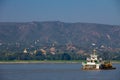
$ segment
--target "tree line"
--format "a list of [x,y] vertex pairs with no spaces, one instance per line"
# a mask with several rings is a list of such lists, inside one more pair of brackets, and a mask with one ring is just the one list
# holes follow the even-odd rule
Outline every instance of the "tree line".
[[54,54],[46,53],[46,55],[41,52],[37,52],[36,54],[24,53],[4,53],[4,52],[0,54],[0,60],[85,60],[86,56],[84,55],[79,55],[75,53],[66,53],[68,52],[63,53],[59,53],[52,55]]
[[[1,51],[0,54],[0,60],[84,60],[91,54],[78,54],[74,52],[63,52],[61,53],[59,52],[55,54],[52,54],[48,52],[49,53],[44,54],[40,51],[36,52],[35,54],[29,53],[17,52],[13,52]],[[114,53],[107,51],[103,52],[100,52],[98,53],[99,57],[103,58],[103,60],[120,60],[120,55],[118,51],[118,53]]]

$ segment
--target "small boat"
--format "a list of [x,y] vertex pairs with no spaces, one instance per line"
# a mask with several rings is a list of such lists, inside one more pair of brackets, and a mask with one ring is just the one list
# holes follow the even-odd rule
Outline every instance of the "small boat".
[[88,56],[85,62],[82,62],[82,69],[85,70],[104,70],[117,69],[113,67],[111,62],[110,61],[108,62],[104,62],[103,63],[102,58],[99,58],[98,60],[98,55],[96,54],[96,50],[94,49],[92,54],[91,54],[89,58]]
[[117,68],[113,67],[111,62],[110,61],[106,61],[104,62],[100,65],[100,69],[105,70],[110,70],[115,69]]

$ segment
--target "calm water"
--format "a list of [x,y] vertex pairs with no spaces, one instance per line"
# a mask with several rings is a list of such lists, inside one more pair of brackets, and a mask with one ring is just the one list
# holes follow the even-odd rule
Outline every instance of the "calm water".
[[81,70],[81,64],[0,64],[0,80],[120,80],[120,64],[114,64],[114,66],[118,69],[114,70],[97,70],[87,71]]

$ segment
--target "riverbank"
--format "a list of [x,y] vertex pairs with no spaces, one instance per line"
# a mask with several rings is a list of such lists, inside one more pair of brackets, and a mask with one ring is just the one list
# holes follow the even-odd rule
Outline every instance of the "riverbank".
[[0,64],[16,64],[14,63],[19,64],[24,63],[22,64],[29,63],[80,63],[84,60],[42,60],[44,61],[36,60],[12,60],[8,61],[0,61]]
[[[8,61],[0,61],[0,64],[23,64],[36,63],[80,63],[84,61],[85,60],[41,60],[43,61],[39,60],[10,60]],[[120,60],[113,60],[110,62],[115,63],[120,63]]]
[[115,63],[120,63],[120,60],[113,60],[110,62]]

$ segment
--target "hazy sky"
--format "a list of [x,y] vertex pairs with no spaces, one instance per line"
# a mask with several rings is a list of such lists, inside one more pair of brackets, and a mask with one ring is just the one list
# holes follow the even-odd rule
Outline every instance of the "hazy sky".
[[40,21],[54,21],[71,22],[85,22],[94,23],[111,24],[115,24],[120,25],[120,0],[0,0],[0,22],[23,22]]

